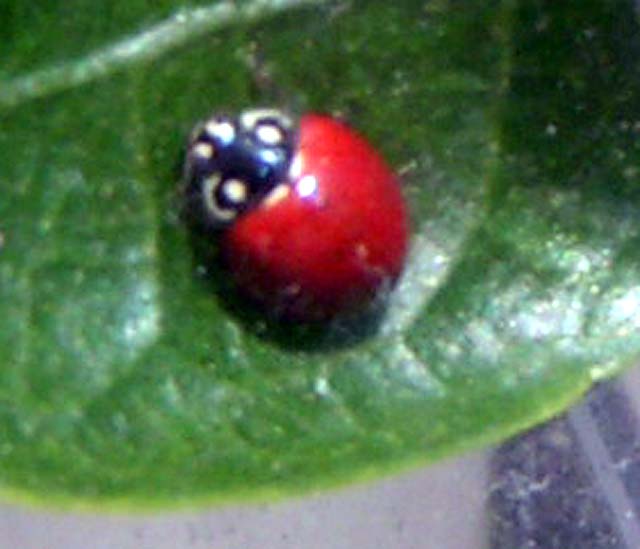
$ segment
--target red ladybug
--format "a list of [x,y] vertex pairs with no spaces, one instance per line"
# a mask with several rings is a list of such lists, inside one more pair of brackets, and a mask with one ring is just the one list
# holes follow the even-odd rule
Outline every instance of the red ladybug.
[[257,109],[243,112],[238,116],[215,116],[197,127],[189,144],[186,165],[186,196],[192,210],[207,227],[219,230],[224,260],[242,292],[280,318],[302,321],[325,321],[337,315],[361,310],[380,292],[390,288],[401,273],[407,251],[408,217],[398,179],[381,157],[364,139],[343,123],[327,115],[305,114],[295,125],[291,118],[277,110]]

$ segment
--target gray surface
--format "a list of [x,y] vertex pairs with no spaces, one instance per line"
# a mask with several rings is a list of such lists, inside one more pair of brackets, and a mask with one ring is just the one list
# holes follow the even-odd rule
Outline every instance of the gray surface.
[[50,514],[9,507],[0,508],[0,548],[27,549],[140,549],[223,548],[227,549],[342,548],[354,547],[371,548],[431,548],[464,549],[478,546],[477,541],[484,531],[484,505],[486,460],[483,455],[474,455],[368,486],[353,487],[339,492],[276,505],[229,508],[217,511],[149,517],[106,517],[77,514]]

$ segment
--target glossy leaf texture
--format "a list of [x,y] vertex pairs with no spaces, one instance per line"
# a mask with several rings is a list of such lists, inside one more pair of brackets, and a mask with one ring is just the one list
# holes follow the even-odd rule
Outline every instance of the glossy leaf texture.
[[[0,382],[0,483],[5,498],[70,506],[143,509],[280,497],[381,475],[505,438],[562,410],[594,383],[633,363],[640,349],[640,65],[638,15],[630,0],[470,0],[335,2],[280,0],[220,3],[112,1],[36,4],[10,0],[0,7]],[[184,142],[193,124],[213,111],[276,103],[292,109],[340,113],[365,134],[402,173],[414,223],[408,269],[380,318],[309,328],[272,324],[237,300],[217,263],[215,242],[189,231],[180,214],[179,185]]]

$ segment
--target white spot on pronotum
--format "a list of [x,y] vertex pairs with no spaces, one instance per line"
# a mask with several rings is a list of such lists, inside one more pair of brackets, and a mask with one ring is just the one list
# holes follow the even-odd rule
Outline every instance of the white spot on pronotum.
[[283,134],[281,129],[277,125],[273,124],[259,124],[256,130],[256,137],[263,143],[267,145],[275,146],[282,142],[283,138]]
[[202,142],[194,145],[192,150],[194,156],[205,159],[209,159],[213,157],[214,153],[214,148],[211,144]]
[[288,197],[290,192],[290,187],[285,184],[281,184],[277,186],[268,194],[266,196],[262,202],[262,207],[266,208],[270,208],[274,206],[280,202]]
[[210,137],[215,138],[226,144],[231,143],[235,137],[235,127],[229,122],[221,122],[213,120],[206,124],[205,129],[206,132]]
[[248,194],[247,186],[245,182],[237,179],[229,179],[224,182],[222,189],[222,191],[226,199],[235,204],[241,204],[246,201]]
[[312,175],[306,175],[297,181],[296,188],[297,192],[300,196],[304,198],[308,197],[312,195],[316,192],[318,186],[317,179]]
[[259,155],[261,159],[268,164],[277,164],[279,156],[277,152],[273,150],[269,149],[265,149],[260,151]]
[[243,127],[248,130],[251,130],[258,125],[261,121],[269,119],[275,119],[284,127],[289,128],[292,124],[290,119],[280,111],[276,109],[254,109],[243,112],[240,117],[240,122]]
[[202,191],[205,204],[209,212],[213,215],[215,219],[222,221],[230,221],[236,216],[236,212],[233,209],[221,208],[217,202],[215,194],[218,187],[221,181],[221,176],[218,174],[213,174],[203,181],[202,187]]

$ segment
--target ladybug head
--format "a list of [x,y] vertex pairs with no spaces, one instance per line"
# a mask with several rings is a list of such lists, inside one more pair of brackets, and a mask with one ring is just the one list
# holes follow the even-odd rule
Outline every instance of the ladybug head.
[[213,116],[195,129],[189,142],[185,167],[186,192],[188,204],[196,207],[206,225],[221,228],[227,226],[241,213],[255,206],[279,183],[286,180],[295,144],[295,133],[291,119],[280,111],[271,109],[246,110],[236,117],[224,115]]

